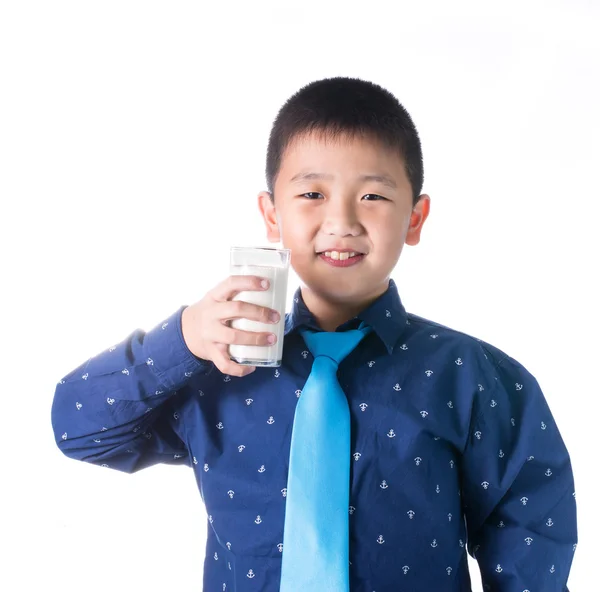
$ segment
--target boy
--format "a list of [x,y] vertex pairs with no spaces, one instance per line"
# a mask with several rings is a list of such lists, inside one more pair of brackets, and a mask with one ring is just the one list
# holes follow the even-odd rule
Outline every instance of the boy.
[[[537,381],[519,362],[487,343],[405,311],[391,275],[405,244],[416,245],[429,212],[430,198],[422,193],[423,170],[420,140],[410,116],[393,95],[375,84],[352,78],[333,78],[310,83],[289,99],[278,114],[270,136],[267,157],[267,190],[258,196],[269,242],[280,242],[292,251],[292,265],[303,282],[285,319],[285,345],[281,368],[244,368],[231,361],[226,351],[230,343],[262,345],[272,342],[273,334],[236,331],[227,322],[237,317],[276,323],[269,310],[231,299],[239,291],[264,289],[259,277],[229,277],[192,306],[184,306],[147,333],[139,330],[71,372],[57,386],[51,412],[57,445],[69,457],[131,473],[157,463],[186,464],[193,469],[209,518],[203,589],[241,592],[286,590],[351,591],[470,591],[466,551],[479,561],[485,591],[564,591],[577,540],[574,484],[569,456]],[[292,429],[315,357],[306,336],[366,329],[367,333],[339,364],[337,375],[349,408],[351,431],[348,457],[336,459],[340,467],[349,466],[347,508],[343,508],[347,529],[344,585],[329,585],[318,571],[345,555],[334,553],[324,562],[320,550],[307,559],[292,579],[281,571],[292,552],[283,544],[289,482]],[[316,533],[334,518],[324,510],[301,532],[287,533],[291,546],[301,538],[307,549],[329,550]],[[326,506],[327,494],[305,502]],[[312,458],[317,470],[321,451]]]

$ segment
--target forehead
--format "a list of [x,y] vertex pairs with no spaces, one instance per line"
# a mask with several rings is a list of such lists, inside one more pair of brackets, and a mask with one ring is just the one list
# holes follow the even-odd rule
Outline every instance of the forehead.
[[335,135],[321,131],[314,131],[294,137],[287,146],[282,156],[280,167],[280,174],[285,172],[284,176],[294,175],[301,169],[308,167],[312,170],[330,168],[343,170],[362,169],[366,172],[387,174],[406,178],[405,167],[405,161],[399,152],[372,136],[362,134],[343,132]]

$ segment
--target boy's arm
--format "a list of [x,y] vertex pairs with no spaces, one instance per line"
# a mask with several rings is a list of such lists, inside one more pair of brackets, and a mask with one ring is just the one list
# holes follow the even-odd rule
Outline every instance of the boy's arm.
[[495,358],[487,349],[483,384],[479,385],[473,405],[470,430],[462,461],[462,480],[463,502],[467,525],[469,553],[478,561],[485,589],[497,591],[522,590],[566,591],[568,577],[577,541],[576,508],[574,482],[569,455],[537,380],[519,363],[508,356]]
[[137,329],[121,342],[89,360],[68,374],[57,384],[51,410],[51,420],[56,442],[61,451],[68,457],[130,473],[158,463],[179,464],[191,464],[177,407],[177,390],[183,387],[196,374],[209,374],[214,364],[196,358],[188,349],[183,338],[181,326],[182,306],[177,312],[148,332]]

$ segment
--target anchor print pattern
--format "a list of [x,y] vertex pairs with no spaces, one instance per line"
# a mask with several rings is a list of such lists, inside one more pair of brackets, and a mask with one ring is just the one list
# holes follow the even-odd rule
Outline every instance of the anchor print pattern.
[[[481,568],[484,590],[503,589],[508,577],[514,590],[563,590],[577,543],[574,486],[565,447],[538,383],[521,364],[492,345],[407,312],[403,308],[393,281],[388,290],[360,318],[374,329],[340,365],[338,376],[348,398],[352,429],[348,461],[351,471],[350,498],[346,510],[351,537],[349,571],[351,586],[368,591],[394,589],[398,581],[414,592],[467,589],[461,565],[469,544]],[[221,374],[215,367],[192,356],[181,337],[181,309],[149,331],[135,331],[57,381],[52,419],[57,446],[68,456],[108,469],[131,473],[160,463],[190,466],[202,492],[208,518],[205,571],[202,589],[277,592],[281,559],[290,439],[294,413],[313,360],[297,330],[300,325],[317,328],[298,291],[286,321],[284,360],[280,368],[260,368],[244,378]],[[479,531],[468,533],[469,524],[477,524],[485,513],[486,524]],[[369,582],[362,580],[364,557],[370,561]],[[519,562],[526,552],[528,571],[521,571]],[[354,328],[359,320],[353,319],[343,328]],[[535,564],[535,582],[528,577]]]

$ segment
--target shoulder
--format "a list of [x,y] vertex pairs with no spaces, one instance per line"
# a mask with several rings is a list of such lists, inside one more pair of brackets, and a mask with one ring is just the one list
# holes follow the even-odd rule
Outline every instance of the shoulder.
[[468,360],[475,365],[480,372],[495,374],[499,373],[525,376],[532,379],[532,375],[522,363],[514,358],[506,351],[500,347],[471,334],[409,312],[407,316],[409,326],[408,337],[417,343],[426,344],[432,353],[438,351],[446,351],[448,355],[459,357],[464,361]]
[[[445,358],[442,374],[445,389],[454,385],[469,404],[471,411],[482,425],[493,418],[497,421],[504,421],[506,426],[524,425],[521,418],[531,415],[535,420],[534,424],[544,430],[554,422],[542,389],[536,377],[519,361],[497,346],[477,337],[464,332],[410,313],[407,318],[410,324],[406,339],[418,344],[427,344],[426,348],[417,353],[434,359]],[[434,340],[431,335],[438,335]],[[460,358],[460,365],[455,364]]]

